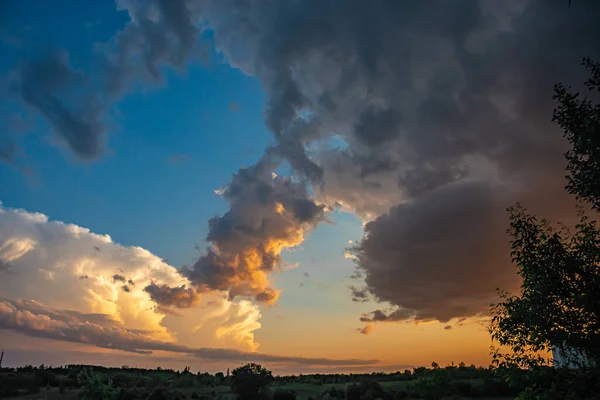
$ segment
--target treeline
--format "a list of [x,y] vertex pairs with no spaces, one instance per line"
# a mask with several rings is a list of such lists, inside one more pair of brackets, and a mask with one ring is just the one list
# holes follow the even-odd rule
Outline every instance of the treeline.
[[[378,382],[400,382],[412,380],[425,376],[433,370],[440,368],[438,364],[434,362],[432,368],[420,367],[390,373],[380,372],[375,372],[367,374],[305,374],[286,376],[276,376],[275,380],[282,383],[301,383],[324,384],[350,383],[365,380],[374,380]],[[448,366],[443,368],[446,373],[454,379],[482,379],[491,377],[493,370],[489,368],[477,367],[472,364],[468,366],[462,362],[457,365],[452,363]]]
[[29,366],[14,368],[4,368],[0,370],[0,397],[8,397],[54,390],[60,398],[112,400],[161,399],[175,400],[192,399],[216,399],[234,396],[241,399],[295,400],[297,396],[297,391],[308,385],[314,387],[314,394],[308,399],[317,400],[337,399],[360,400],[421,398],[436,399],[444,396],[489,397],[513,395],[518,392],[496,377],[494,369],[471,366],[463,364],[440,367],[434,362],[431,368],[422,367],[391,373],[351,374],[316,374],[284,376],[272,376],[270,371],[257,364],[250,364],[234,369],[231,374],[221,372],[214,374],[206,372],[192,373],[188,367],[181,371],[161,368],[151,369],[132,368],[125,366],[118,368],[84,365],[67,365],[59,367]]

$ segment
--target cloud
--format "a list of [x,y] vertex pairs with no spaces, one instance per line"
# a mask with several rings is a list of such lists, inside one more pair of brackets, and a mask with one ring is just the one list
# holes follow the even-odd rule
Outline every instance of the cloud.
[[152,283],[145,287],[144,291],[148,293],[152,300],[164,307],[164,306],[168,307],[187,308],[192,307],[200,303],[202,299],[198,293],[197,294],[194,288],[186,288],[185,285],[172,288],[166,285],[159,285]]
[[23,62],[17,67],[11,85],[14,92],[28,105],[40,113],[48,122],[67,146],[82,159],[95,159],[104,151],[105,132],[106,128],[103,119],[104,114],[107,110],[101,102],[101,96],[95,94],[84,73],[73,68],[70,63],[68,54],[63,51],[47,51],[39,53],[37,57]]
[[553,197],[549,198],[539,186],[536,197],[528,197],[522,192],[513,193],[506,187],[495,187],[487,181],[465,181],[452,183],[429,192],[417,201],[398,205],[385,214],[366,224],[364,238],[353,250],[357,257],[358,270],[365,276],[366,287],[359,293],[374,296],[378,301],[387,302],[398,308],[388,313],[376,310],[368,321],[423,320],[438,320],[444,322],[454,318],[487,314],[490,304],[497,299],[496,288],[516,289],[520,281],[510,261],[508,238],[504,232],[508,222],[504,211],[511,203],[520,199],[540,205],[545,197],[546,204],[539,211],[562,210],[561,219],[568,219],[569,199],[565,194],[551,192]]
[[275,149],[296,172],[311,182],[316,201],[356,213],[366,222],[364,238],[353,247],[359,272],[364,275],[366,288],[354,291],[356,300],[370,295],[376,300],[392,306],[376,320],[445,320],[488,313],[489,304],[496,299],[495,287],[516,288],[519,280],[510,261],[504,209],[519,200],[535,212],[559,220],[567,220],[572,202],[564,193],[564,141],[558,128],[552,124],[552,86],[560,81],[576,85],[584,81],[585,71],[578,63],[583,56],[600,57],[596,39],[600,33],[596,20],[600,14],[600,4],[590,2],[566,12],[563,4],[531,0],[515,2],[468,1],[376,2],[348,1],[342,9],[329,2],[309,1],[297,2],[269,2],[258,13],[256,3],[216,1],[204,10],[217,44],[233,65],[260,79],[267,93],[266,122],[277,142]]
[[[182,269],[182,273],[190,282],[197,293],[208,293],[216,291],[227,291],[230,299],[240,296],[253,296],[256,301],[272,305],[277,299],[280,292],[271,287],[268,275],[281,269],[282,265],[281,252],[301,244],[304,239],[304,234],[325,219],[323,206],[316,204],[308,195],[307,188],[303,184],[284,177],[272,177],[271,172],[276,165],[270,154],[266,154],[255,166],[241,169],[222,192],[222,196],[228,201],[230,208],[224,215],[212,218],[209,222],[208,234],[206,238],[211,244],[207,250],[192,266]],[[168,298],[169,290],[165,287],[161,296],[155,296],[155,300],[185,306],[185,304],[174,302]]]
[[367,324],[364,328],[360,329],[359,330],[360,333],[364,335],[369,335],[373,330],[374,329],[372,324]]
[[398,309],[387,312],[380,309],[378,309],[372,312],[364,314],[360,317],[360,322],[391,322],[402,321],[412,317],[412,312]]
[[[57,69],[59,79],[53,84],[42,67],[38,77],[26,63],[16,71],[19,95],[49,121],[77,154],[94,156],[104,135],[101,113],[107,102],[139,80],[159,80],[162,64],[181,68],[194,53],[200,29],[210,29],[216,50],[233,66],[259,79],[267,95],[265,121],[275,140],[255,166],[239,170],[223,193],[231,210],[209,222],[209,250],[183,274],[199,294],[225,290],[231,298],[247,294],[268,303],[278,297],[267,276],[279,268],[281,251],[301,244],[306,232],[325,219],[323,204],[355,213],[366,222],[364,239],[355,245],[356,262],[371,296],[414,319],[446,319],[485,313],[496,286],[511,288],[517,284],[514,269],[507,260],[504,208],[517,200],[547,216],[562,220],[569,202],[562,196],[565,142],[551,121],[553,84],[560,81],[572,84],[583,82],[579,61],[583,56],[600,57],[598,45],[600,4],[589,1],[566,10],[562,3],[527,0],[509,2],[473,0],[458,3],[436,0],[413,2],[348,0],[343,7],[321,0],[254,2],[227,1],[119,1],[119,6],[130,14],[131,22],[106,45],[103,74],[74,91],[81,74],[59,52],[38,63]],[[271,178],[270,174],[286,161],[299,179]],[[41,83],[39,93],[32,93],[30,81]]]
[[0,328],[14,330],[30,336],[60,340],[69,342],[90,344],[100,347],[144,354],[150,354],[152,350],[160,350],[181,352],[183,347],[163,342],[153,339],[149,332],[124,328],[115,320],[105,314],[85,314],[74,311],[58,310],[49,308],[40,303],[29,300],[1,300],[0,305]]
[[341,360],[318,358],[292,357],[246,352],[232,349],[212,348],[192,348],[154,339],[149,332],[124,328],[121,324],[110,316],[103,314],[87,314],[74,311],[52,309],[32,300],[13,300],[1,299],[0,304],[0,329],[9,329],[29,336],[75,343],[89,344],[93,346],[142,354],[149,354],[153,351],[163,351],[190,354],[202,359],[213,360],[283,362],[304,365],[364,365],[375,364],[379,360],[359,360],[355,359]]
[[[0,282],[0,293],[7,299],[30,299],[57,310],[68,308],[82,314],[106,314],[116,321],[125,329],[144,331],[153,339],[168,342],[185,336],[185,343],[197,345],[197,343],[253,349],[259,346],[254,341],[253,331],[260,327],[260,313],[255,305],[248,304],[230,304],[219,295],[206,295],[212,305],[200,304],[200,298],[188,299],[181,293],[171,298],[196,307],[183,314],[186,318],[175,318],[169,310],[174,304],[157,307],[151,296],[160,296],[161,290],[149,293],[143,289],[154,285],[159,289],[165,286],[176,288],[190,284],[175,268],[163,262],[160,258],[146,250],[138,247],[127,247],[114,243],[108,235],[98,235],[78,226],[50,220],[44,215],[0,206],[0,260],[3,264],[10,265],[9,274],[4,274]],[[212,315],[211,320],[193,335],[186,336],[208,314]]]
[[104,151],[107,132],[106,118],[114,102],[140,82],[160,82],[163,77],[160,68],[166,65],[180,70],[197,50],[199,31],[195,25],[186,0],[154,1],[118,0],[118,8],[128,12],[131,21],[108,42],[97,45],[83,69],[72,66],[68,54],[63,50],[32,48],[23,53],[23,59],[10,74],[11,87],[17,96],[46,120],[60,139],[75,155],[84,160],[92,160],[101,156]]
[[[349,287],[352,292],[352,301],[361,303],[364,302],[371,300],[371,296],[368,290],[368,288],[358,288],[354,286],[349,286]],[[354,275],[350,277],[352,278],[350,279],[357,279],[359,278]]]

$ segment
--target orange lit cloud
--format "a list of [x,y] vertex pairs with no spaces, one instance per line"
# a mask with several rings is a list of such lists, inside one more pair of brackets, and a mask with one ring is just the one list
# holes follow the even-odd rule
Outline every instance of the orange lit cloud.
[[230,210],[220,217],[210,219],[207,239],[211,244],[206,253],[191,266],[182,270],[182,274],[189,280],[194,288],[171,288],[151,286],[146,289],[158,304],[168,304],[180,307],[188,307],[188,301],[180,302],[177,298],[183,295],[187,300],[198,294],[219,291],[226,291],[230,300],[238,296],[253,296],[257,302],[272,304],[276,302],[280,291],[272,287],[268,275],[282,269],[281,252],[299,245],[303,242],[305,233],[325,219],[325,209],[310,199],[305,185],[287,178],[275,175],[271,172],[278,165],[268,153],[254,166],[240,170],[222,191],[222,196],[229,202]]
[[[182,337],[189,342],[226,346],[255,351],[258,347],[252,332],[260,327],[260,313],[256,305],[229,301],[222,298],[222,294],[206,294],[207,304],[201,304],[202,298],[179,272],[160,258],[140,247],[127,247],[114,243],[108,235],[98,235],[78,226],[50,220],[44,215],[15,209],[5,208],[0,205],[0,262],[7,267],[0,270],[0,293],[7,299],[26,298],[56,309],[66,309],[81,313],[107,315],[125,329],[144,332],[154,340],[170,342]],[[202,319],[204,315],[211,315],[210,323],[205,323],[194,335],[186,336]],[[176,306],[195,307],[184,312],[173,311]],[[152,298],[170,298],[159,307]]]
[[359,332],[364,335],[369,335],[373,330],[374,329],[372,324],[367,324],[364,328],[360,329],[360,331]]

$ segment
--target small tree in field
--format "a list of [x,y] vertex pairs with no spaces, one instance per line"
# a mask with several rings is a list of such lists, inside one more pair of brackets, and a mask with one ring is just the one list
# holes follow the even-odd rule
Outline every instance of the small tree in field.
[[254,363],[250,363],[235,369],[231,372],[231,381],[232,391],[242,399],[256,399],[262,389],[268,386],[274,379],[270,370],[268,370],[260,365]]

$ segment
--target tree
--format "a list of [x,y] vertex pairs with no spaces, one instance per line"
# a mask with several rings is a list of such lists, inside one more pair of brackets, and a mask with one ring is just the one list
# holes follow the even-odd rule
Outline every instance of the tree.
[[[567,191],[582,200],[590,203],[596,211],[600,211],[600,104],[592,102],[588,97],[581,98],[580,94],[572,91],[570,87],[558,83],[554,90],[554,97],[558,102],[558,106],[554,109],[553,120],[562,128],[564,137],[569,141],[571,148],[565,155],[567,162],[568,180]],[[590,72],[590,77],[585,83],[587,90],[600,93],[600,64],[586,57],[582,63]]]
[[[492,306],[492,320],[489,331],[495,344],[492,348],[493,363],[508,372],[504,377],[525,388],[519,398],[552,399],[576,399],[593,398],[599,391],[600,337],[600,230],[596,221],[586,215],[581,207],[579,211],[580,220],[573,230],[561,224],[553,226],[545,219],[538,220],[518,204],[508,210],[510,216],[511,256],[522,279],[520,293],[516,296],[501,291],[502,302]],[[565,155],[567,162],[567,191],[591,205],[592,209],[600,212],[600,105],[594,104],[587,98],[582,98],[562,84],[557,84],[554,97],[558,103],[552,118],[561,128],[571,147]],[[600,91],[600,65],[586,58],[583,63],[592,74],[585,84],[590,91]],[[565,368],[542,368],[553,363],[542,354],[550,351],[560,355],[562,359],[559,366],[578,367],[577,370]],[[527,374],[512,372],[528,369]],[[508,348],[511,352],[501,353],[502,348]]]
[[258,364],[250,363],[235,369],[231,372],[231,381],[232,391],[242,399],[253,399],[257,398],[261,390],[270,384],[273,380],[272,372]]
[[529,215],[522,206],[518,205],[509,209],[510,216],[511,256],[522,279],[521,293],[517,295],[501,294],[503,301],[492,307],[491,335],[495,342],[512,350],[512,354],[501,354],[497,348],[492,357],[499,366],[526,368],[550,364],[540,353],[554,349],[560,351],[565,358],[565,364],[582,366],[590,361],[600,362],[600,282],[600,230],[594,221],[583,215],[573,234],[566,226],[552,227],[547,220],[538,221],[536,217]]

